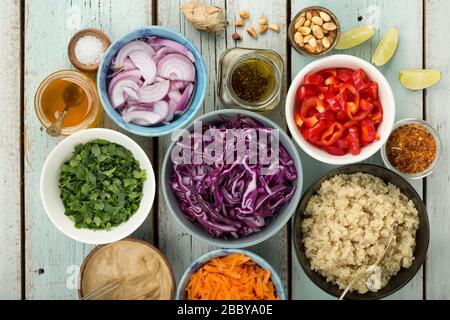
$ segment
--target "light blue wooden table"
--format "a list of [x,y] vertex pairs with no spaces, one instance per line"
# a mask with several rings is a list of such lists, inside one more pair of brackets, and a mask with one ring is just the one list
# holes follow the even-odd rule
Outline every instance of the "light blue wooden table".
[[[397,106],[397,118],[413,117],[426,119],[439,131],[444,144],[443,157],[436,174],[413,184],[426,201],[431,225],[431,242],[426,264],[409,284],[390,298],[397,299],[450,299],[450,187],[450,164],[448,151],[450,144],[450,114],[448,105],[450,98],[450,46],[448,41],[450,0],[291,0],[206,0],[206,2],[225,8],[230,23],[225,32],[216,35],[196,32],[179,12],[180,0],[4,0],[0,12],[1,44],[0,59],[3,63],[0,73],[0,99],[2,111],[0,117],[0,299],[75,299],[78,266],[93,247],[72,240],[61,234],[46,217],[39,198],[38,182],[41,169],[47,155],[60,140],[47,137],[35,115],[33,97],[39,83],[48,74],[57,70],[71,68],[66,52],[68,40],[79,28],[92,27],[101,29],[114,39],[139,26],[155,24],[167,26],[184,34],[196,44],[204,56],[209,73],[209,85],[202,113],[220,108],[216,95],[216,75],[219,57],[226,48],[238,46],[272,48],[281,54],[287,67],[285,80],[287,88],[290,79],[311,59],[303,57],[291,49],[286,40],[286,29],[291,17],[304,7],[311,5],[325,5],[337,14],[344,30],[362,24],[374,24],[378,31],[370,42],[346,52],[369,60],[382,34],[391,26],[396,26],[400,32],[399,49],[393,60],[382,69],[394,89]],[[149,218],[134,236],[154,243],[168,256],[178,281],[185,268],[197,257],[213,248],[184,232],[167,211],[161,193]],[[290,228],[286,227],[275,236],[258,246],[249,249],[268,259],[280,274],[292,299],[331,299],[306,278],[293,253]],[[230,38],[235,29],[234,22],[241,9],[248,9],[252,21],[265,14],[272,23],[280,24],[280,33],[269,32],[255,40],[242,33],[244,40],[237,43]],[[404,68],[439,68],[443,73],[443,80],[436,86],[424,92],[409,92],[398,83],[398,72]],[[161,160],[169,142],[168,138],[148,139],[133,137],[144,147],[157,170],[161,169]],[[331,168],[316,161],[301,153],[304,166],[305,188],[318,176]],[[283,107],[268,115],[285,128]],[[106,117],[101,125],[117,129]],[[380,163],[378,154],[370,161]]]

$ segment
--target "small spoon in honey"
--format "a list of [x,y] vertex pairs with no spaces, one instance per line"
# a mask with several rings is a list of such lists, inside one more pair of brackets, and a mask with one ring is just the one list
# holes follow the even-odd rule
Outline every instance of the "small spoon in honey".
[[65,88],[63,92],[63,98],[65,105],[65,107],[63,111],[56,120],[53,124],[46,129],[47,134],[53,137],[58,137],[61,135],[62,127],[64,121],[67,115],[70,108],[76,106],[82,102],[83,95],[82,94],[82,89],[77,85],[72,83]]

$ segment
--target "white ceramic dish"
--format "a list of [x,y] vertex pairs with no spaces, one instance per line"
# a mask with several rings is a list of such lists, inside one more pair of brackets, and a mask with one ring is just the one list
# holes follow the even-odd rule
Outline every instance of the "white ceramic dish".
[[[66,138],[55,147],[48,156],[41,173],[40,186],[40,194],[43,205],[48,217],[59,230],[70,238],[84,243],[93,244],[103,244],[113,242],[124,238],[128,236],[138,228],[144,221],[150,212],[155,196],[155,180],[154,171],[150,161],[145,153],[139,145],[130,138],[123,134],[113,130],[96,128],[81,131]],[[60,198],[59,183],[59,174],[61,165],[70,158],[76,145],[89,142],[96,139],[103,139],[121,145],[131,151],[134,157],[140,164],[141,168],[146,170],[147,174],[147,179],[144,184],[143,189],[143,197],[141,201],[139,209],[131,216],[129,220],[109,230],[101,230],[77,229],[74,224],[64,213],[64,206]]]
[[[359,58],[348,55],[334,55],[314,61],[303,68],[294,78],[288,92],[287,96],[285,109],[286,113],[286,120],[290,131],[293,138],[300,147],[310,156],[322,162],[334,165],[345,165],[357,163],[366,160],[380,150],[387,140],[392,130],[395,119],[395,99],[391,88],[388,82],[381,72],[371,64]],[[370,79],[378,83],[380,100],[383,108],[383,120],[377,131],[380,136],[380,140],[372,143],[362,148],[360,154],[355,156],[349,153],[343,156],[338,156],[332,155],[306,141],[302,135],[294,120],[295,97],[297,89],[303,82],[305,76],[328,68],[342,68],[363,69]]]

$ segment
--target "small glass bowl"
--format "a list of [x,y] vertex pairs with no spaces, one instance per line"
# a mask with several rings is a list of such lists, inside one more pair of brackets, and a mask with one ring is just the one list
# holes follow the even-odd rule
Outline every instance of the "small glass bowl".
[[381,150],[381,155],[384,163],[387,168],[404,177],[408,179],[421,179],[431,174],[438,164],[441,156],[442,146],[441,140],[436,130],[429,124],[425,121],[420,119],[404,119],[394,124],[391,134],[398,128],[405,125],[414,124],[420,125],[430,133],[431,133],[436,143],[436,155],[434,160],[430,166],[424,171],[419,173],[414,174],[410,174],[403,172],[399,170],[391,164],[387,155],[386,146],[387,148],[387,141],[383,146]]
[[97,126],[100,120],[102,114],[102,110],[95,82],[88,76],[80,72],[73,70],[63,70],[52,73],[42,81],[37,90],[34,98],[35,112],[39,120],[44,128],[48,128],[52,123],[46,116],[43,109],[42,98],[45,91],[52,82],[60,79],[75,83],[83,89],[89,101],[89,112],[85,118],[80,121],[77,125],[69,127],[63,127],[61,133],[63,136],[67,136],[83,129],[91,128]]
[[[260,49],[242,48],[238,47],[229,49],[225,51],[220,60],[220,68],[217,80],[218,86],[218,95],[221,102],[224,106],[233,109],[241,109],[263,113],[271,110],[278,106],[281,102],[281,97],[283,82],[284,63],[280,55],[273,50],[265,49]],[[271,69],[275,77],[275,84],[273,90],[264,101],[251,102],[243,101],[235,94],[231,86],[231,81],[232,75],[237,66],[249,59],[260,59],[265,61]]]

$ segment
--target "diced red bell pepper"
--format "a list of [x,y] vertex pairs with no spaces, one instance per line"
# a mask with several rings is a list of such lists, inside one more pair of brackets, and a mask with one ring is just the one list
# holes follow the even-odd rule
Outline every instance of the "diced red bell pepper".
[[327,94],[329,90],[329,87],[327,86],[320,86],[319,89],[320,93],[325,94]]
[[337,77],[342,81],[346,83],[353,83],[353,70],[344,68],[338,70]]
[[347,121],[350,120],[350,119],[347,113],[346,112],[341,110],[341,111],[338,112],[336,116],[336,119],[342,123]]
[[382,122],[383,116],[383,110],[380,103],[377,101],[375,101],[373,102],[374,108],[369,116],[373,122],[374,124],[378,124]]
[[373,103],[372,103],[365,99],[361,99],[360,102],[360,106],[362,110],[367,111],[370,113],[374,108],[374,107]]
[[367,81],[367,76],[363,70],[362,69],[358,69],[360,70],[355,71],[353,75],[353,81],[355,88],[359,91],[363,91],[368,86]]
[[342,110],[340,105],[339,104],[336,100],[336,96],[331,93],[329,93],[325,95],[325,100],[331,110],[336,113],[340,112]]
[[320,141],[324,131],[326,131],[328,127],[328,125],[327,121],[318,121],[314,126],[303,130],[302,133],[305,138],[306,139],[311,141],[315,139],[315,137],[317,141]]
[[333,112],[327,110],[323,112],[316,115],[316,116],[319,121],[324,120],[330,121],[333,122],[337,120]]
[[318,122],[319,120],[314,116],[311,117],[302,119],[304,120],[303,121],[305,125],[307,128],[311,128],[315,126]]
[[348,138],[343,136],[337,140],[335,144],[338,147],[343,150],[345,150],[349,149],[349,145],[347,139]]
[[297,126],[301,128],[303,126],[304,122],[300,115],[300,114],[297,113],[294,117],[294,120],[297,125]]
[[347,150],[339,148],[338,146],[334,145],[330,146],[325,146],[324,148],[329,154],[337,156],[342,156],[346,154],[347,154]]
[[297,103],[301,103],[306,97],[309,97],[317,95],[319,93],[319,89],[315,86],[307,85],[303,85],[305,86],[301,86],[298,88],[296,93]]
[[376,130],[373,122],[369,119],[364,119],[361,123],[361,143],[364,145],[369,144],[375,140],[376,134]]
[[356,155],[360,154],[361,149],[360,144],[358,130],[356,127],[352,127],[348,129],[347,144],[348,142],[350,152],[354,155]]
[[324,81],[324,77],[318,74],[311,74],[306,76],[305,75],[304,84],[305,85],[311,85],[316,86],[318,87],[323,85]]
[[345,129],[343,125],[338,122],[334,122],[327,130],[322,136],[321,141],[322,145],[326,146],[330,146],[336,142],[342,135]]
[[309,97],[304,100],[301,106],[300,110],[300,114],[304,120],[307,118],[317,114],[318,112],[322,112],[319,110],[325,110],[325,106],[323,101],[321,100],[316,96],[312,97]]
[[371,98],[375,100],[379,99],[378,98],[378,84],[374,82],[370,82],[369,86],[368,87],[368,93]]
[[337,77],[333,75],[333,76],[328,77],[325,81],[325,85],[329,86],[333,85],[337,85],[341,84],[341,81]]
[[329,68],[331,69],[325,69],[319,72],[319,74],[325,78],[325,79],[330,77],[331,76],[336,76],[337,74],[337,69],[333,68]]

